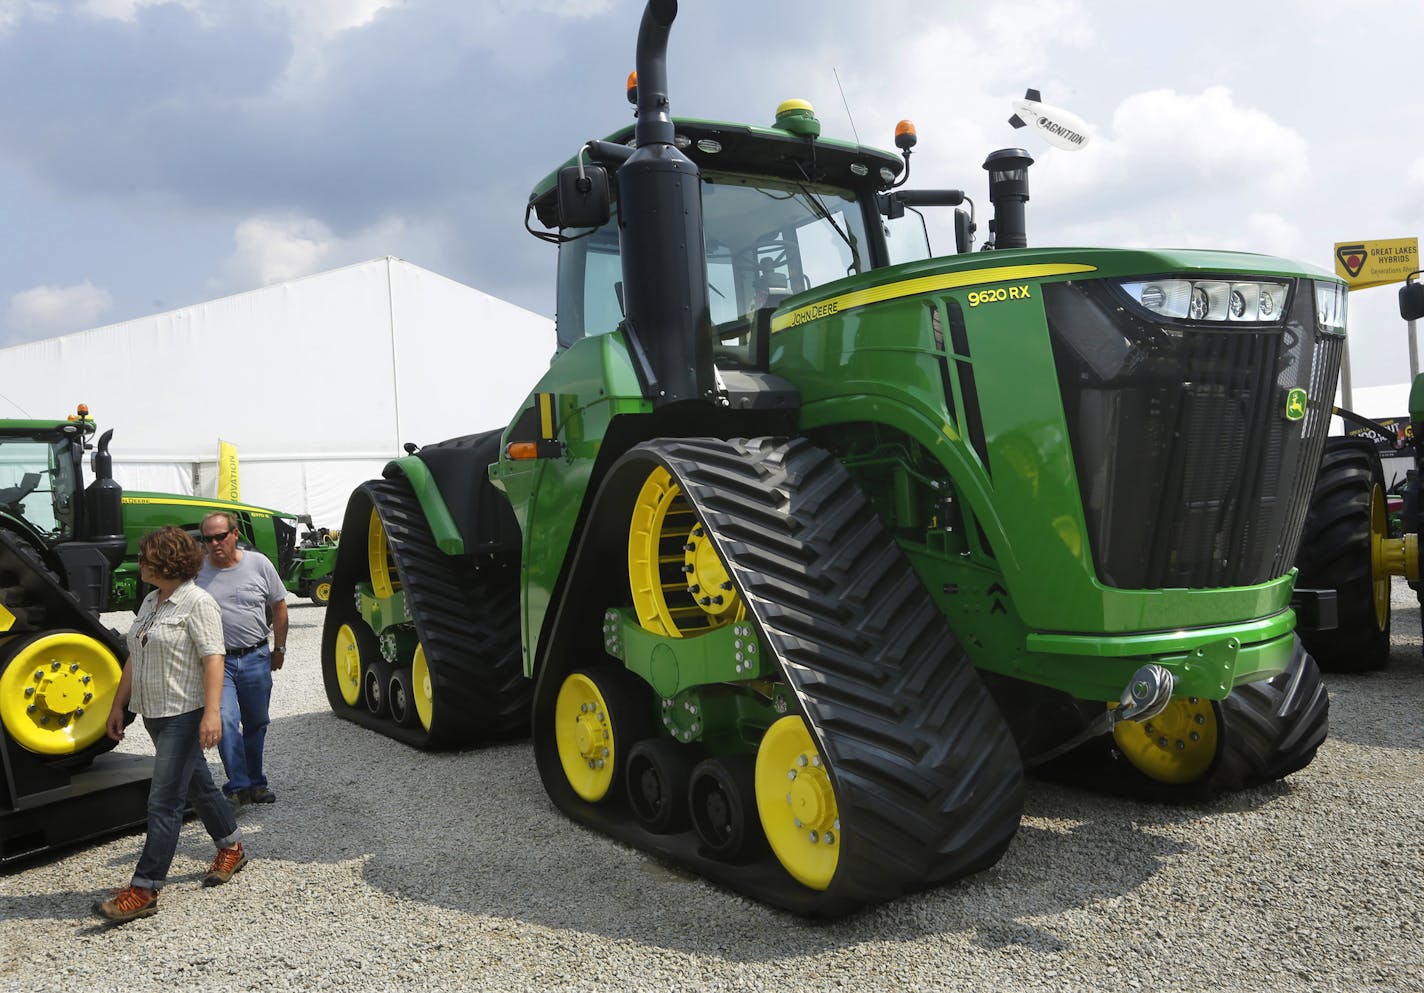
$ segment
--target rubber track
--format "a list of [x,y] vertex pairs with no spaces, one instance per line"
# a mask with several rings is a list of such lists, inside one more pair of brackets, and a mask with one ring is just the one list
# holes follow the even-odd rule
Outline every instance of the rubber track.
[[1297,557],[1297,587],[1337,590],[1338,625],[1332,629],[1300,632],[1301,639],[1324,671],[1354,672],[1383,669],[1389,664],[1390,622],[1381,629],[1376,617],[1373,586],[1371,506],[1372,488],[1384,481],[1370,442],[1334,438],[1328,439]]
[[323,669],[328,669],[337,626],[358,618],[352,606],[355,583],[369,578],[365,557],[370,505],[375,507],[384,526],[406,602],[425,653],[433,686],[434,711],[430,733],[419,725],[403,729],[387,718],[376,718],[362,707],[349,707],[328,685],[328,696],[338,714],[420,748],[452,748],[527,735],[532,684],[523,674],[519,634],[518,569],[491,562],[478,564],[467,558],[451,556],[439,551],[411,485],[402,477],[363,483],[351,497],[342,534],[361,540],[342,543],[333,580],[333,590],[323,640]]
[[1218,756],[1206,776],[1196,782],[1182,785],[1162,784],[1141,774],[1116,748],[1111,734],[1100,737],[1035,772],[1045,777],[1137,799],[1171,802],[1203,802],[1228,793],[1276,781],[1308,765],[1328,734],[1328,694],[1316,663],[1297,638],[1287,669],[1273,678],[1242,685],[1216,704],[1219,740]]
[[[798,912],[831,916],[977,871],[997,861],[1018,828],[1023,802],[1023,771],[1018,752],[997,708],[913,569],[852,478],[832,456],[804,440],[658,440],[634,448],[609,475],[634,473],[640,481],[655,464],[666,466],[696,511],[791,687],[831,769],[841,816],[843,849],[835,878],[823,894],[798,886],[774,860],[740,868],[693,856],[658,836],[574,800],[566,790],[550,789],[554,800],[570,814],[642,847],[653,848],[743,892]],[[557,765],[546,767],[547,749],[540,752],[546,784],[563,785]],[[628,506],[607,509],[626,535]],[[611,529],[614,524],[600,507],[594,521]],[[544,740],[536,716],[536,747]]]

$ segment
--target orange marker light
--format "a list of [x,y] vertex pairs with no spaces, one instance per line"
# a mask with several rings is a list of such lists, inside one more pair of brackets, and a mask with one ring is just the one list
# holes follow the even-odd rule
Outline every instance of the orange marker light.
[[507,445],[506,452],[507,457],[512,460],[529,460],[538,458],[538,447],[536,442],[513,442]]
[[902,150],[907,150],[914,147],[917,142],[917,132],[912,122],[908,120],[901,120],[895,127],[895,145]]
[[637,100],[637,73],[634,71],[629,74],[626,84],[626,92],[628,101],[636,106]]
[[86,403],[79,403],[77,406],[77,415],[82,418],[88,416],[90,411]]

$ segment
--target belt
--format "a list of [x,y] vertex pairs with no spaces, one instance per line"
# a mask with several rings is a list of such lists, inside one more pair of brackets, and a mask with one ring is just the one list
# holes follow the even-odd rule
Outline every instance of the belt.
[[230,656],[239,656],[248,654],[259,649],[265,649],[269,647],[266,641],[254,645],[238,647],[225,647],[225,653]]

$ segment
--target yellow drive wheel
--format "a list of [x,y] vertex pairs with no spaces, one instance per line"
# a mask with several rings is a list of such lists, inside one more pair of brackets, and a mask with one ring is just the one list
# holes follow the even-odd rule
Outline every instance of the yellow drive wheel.
[[357,631],[351,623],[341,625],[337,632],[335,641],[334,660],[337,682],[342,699],[350,706],[356,706],[360,702],[361,696],[362,653]]
[[1383,487],[1377,481],[1372,488],[1370,509],[1372,585],[1375,619],[1379,631],[1386,631],[1390,623],[1391,572],[1385,565],[1382,544],[1389,536],[1386,499]]
[[329,603],[332,586],[331,580],[328,578],[319,581],[315,584],[312,590],[312,600],[319,605],[324,606]]
[[391,552],[387,535],[376,508],[372,508],[368,532],[368,562],[373,594],[378,598],[386,599],[401,587]]
[[1173,785],[1192,783],[1206,775],[1216,756],[1218,745],[1218,721],[1212,701],[1195,697],[1173,699],[1162,713],[1144,722],[1122,721],[1115,726],[1113,733],[1117,746],[1132,765],[1152,780]]
[[668,637],[683,637],[745,618],[745,607],[711,541],[679,488],[665,468],[657,467],[649,474],[635,501],[631,517],[628,544],[628,568],[634,606],[642,628]]
[[433,709],[433,686],[423,645],[417,645],[412,662],[412,687],[413,701],[420,724],[428,732],[431,728]]
[[36,636],[16,636],[0,648],[0,660],[9,658],[0,677],[0,722],[17,744],[34,753],[53,756],[71,755],[82,751],[103,738],[115,692],[122,675],[121,665],[112,652],[99,641],[77,632],[60,632]]
[[602,684],[598,675],[576,670],[566,678],[560,688],[555,705],[555,736],[558,755],[567,780],[576,794],[585,801],[596,804],[608,795],[617,777],[618,764],[623,758],[621,751],[633,743],[619,740],[618,729],[621,715],[615,711],[619,699]]
[[827,889],[835,873],[842,841],[840,821],[835,791],[826,766],[801,716],[787,715],[774,722],[761,741],[756,757],[755,784],[757,806],[764,832],[779,862],[801,884],[816,890]]

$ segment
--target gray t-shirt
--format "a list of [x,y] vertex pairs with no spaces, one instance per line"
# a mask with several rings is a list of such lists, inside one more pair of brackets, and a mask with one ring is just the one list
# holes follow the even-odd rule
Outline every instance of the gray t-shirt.
[[279,574],[270,561],[259,552],[247,548],[239,562],[224,569],[217,569],[210,559],[205,560],[196,579],[197,585],[211,594],[221,609],[225,645],[229,648],[252,646],[265,642],[271,633],[267,617],[267,606],[285,600],[286,591]]

